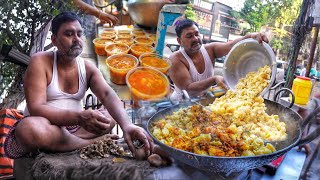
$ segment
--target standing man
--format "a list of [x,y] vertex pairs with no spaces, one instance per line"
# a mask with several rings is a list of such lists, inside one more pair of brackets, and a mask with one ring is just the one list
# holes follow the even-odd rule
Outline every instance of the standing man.
[[[58,51],[48,52],[40,52],[33,55],[30,62],[24,78],[24,87],[27,105],[25,112],[25,118],[17,122],[10,131],[4,145],[5,152],[9,158],[19,158],[38,150],[44,150],[54,152],[63,152],[70,151],[81,148],[90,144],[99,139],[105,138],[115,124],[114,120],[120,125],[124,133],[124,138],[133,154],[135,155],[136,151],[133,145],[133,140],[138,140],[143,143],[146,157],[153,148],[153,141],[149,136],[142,128],[135,126],[130,122],[121,102],[117,95],[105,81],[102,75],[99,71],[93,64],[78,57],[81,53],[83,44],[82,39],[83,31],[78,17],[75,13],[63,12],[54,18],[52,22],[52,43],[57,47]],[[82,100],[88,87],[90,88],[107,110],[102,111],[94,110],[83,110]]]
[[86,14],[92,15],[96,17],[101,20],[102,23],[109,23],[110,27],[111,27],[117,24],[119,20],[118,19],[117,17],[111,14],[104,12],[93,6],[81,0],[72,0],[75,5],[83,12]]
[[180,100],[182,95],[181,90],[186,90],[190,96],[199,96],[204,94],[208,88],[215,84],[219,85],[223,88],[227,89],[222,76],[214,76],[213,69],[215,62],[215,58],[225,56],[231,49],[234,44],[244,39],[253,38],[262,43],[262,41],[269,42],[266,36],[260,33],[252,33],[227,43],[211,43],[203,45],[197,23],[188,19],[184,19],[177,22],[175,29],[177,36],[177,40],[181,47],[180,50],[172,54],[169,58],[172,63],[169,73],[170,77],[174,83],[175,89],[171,97],[172,100]]

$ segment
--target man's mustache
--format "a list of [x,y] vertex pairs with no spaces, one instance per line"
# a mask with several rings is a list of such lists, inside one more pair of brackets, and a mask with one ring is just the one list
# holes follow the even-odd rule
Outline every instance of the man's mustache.
[[78,48],[82,48],[82,47],[79,43],[76,43],[72,44],[73,45],[69,48],[71,49]]
[[197,42],[193,42],[192,45],[193,46],[194,45],[201,44],[201,42],[199,41],[195,41]]

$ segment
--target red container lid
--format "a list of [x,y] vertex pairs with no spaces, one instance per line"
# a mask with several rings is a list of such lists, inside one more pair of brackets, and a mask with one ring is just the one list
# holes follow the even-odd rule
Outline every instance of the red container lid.
[[310,82],[310,78],[302,76],[297,76],[297,78],[304,80],[309,80]]

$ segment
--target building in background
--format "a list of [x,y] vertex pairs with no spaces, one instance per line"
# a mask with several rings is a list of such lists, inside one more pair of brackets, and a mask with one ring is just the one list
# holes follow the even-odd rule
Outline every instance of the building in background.
[[216,1],[215,2],[207,0],[191,0],[191,2],[194,6],[193,5],[193,9],[197,15],[198,18],[197,23],[199,24],[199,28],[200,32],[203,36],[204,43],[205,42],[209,42],[218,41],[227,42],[229,39],[229,34],[231,29],[234,29],[231,24],[232,24],[232,17],[230,16],[230,12],[232,9],[231,7],[220,2]]

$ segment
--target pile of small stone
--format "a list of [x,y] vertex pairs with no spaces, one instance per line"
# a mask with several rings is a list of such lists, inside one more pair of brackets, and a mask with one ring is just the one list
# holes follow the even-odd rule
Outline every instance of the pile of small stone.
[[82,159],[105,158],[110,156],[110,154],[121,156],[132,156],[130,152],[131,151],[123,150],[125,149],[121,146],[117,145],[115,141],[111,139],[106,139],[102,140],[99,140],[92,144],[82,148],[80,151],[80,156]]

